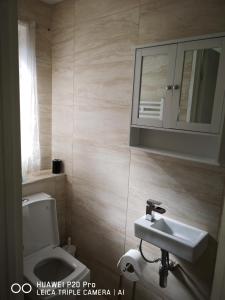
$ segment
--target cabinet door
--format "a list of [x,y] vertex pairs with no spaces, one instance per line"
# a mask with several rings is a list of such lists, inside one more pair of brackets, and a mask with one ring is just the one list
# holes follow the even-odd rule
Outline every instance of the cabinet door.
[[173,117],[172,112],[172,107],[171,103],[172,99],[172,89],[174,76],[176,53],[177,44],[173,44],[171,45],[159,46],[140,49],[136,49],[135,73],[134,82],[133,103],[132,124],[145,126],[160,127],[168,127]]
[[222,115],[224,96],[225,64],[224,53],[224,38],[215,38],[213,39],[201,40],[190,42],[178,43],[177,56],[174,86],[174,111],[176,111],[176,117],[175,128],[194,131],[214,133],[218,133],[220,129]]

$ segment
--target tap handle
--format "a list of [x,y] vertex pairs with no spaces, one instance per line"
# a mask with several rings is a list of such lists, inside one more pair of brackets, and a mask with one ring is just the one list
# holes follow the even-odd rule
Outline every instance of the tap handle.
[[158,201],[150,199],[147,200],[147,205],[154,206],[160,206],[162,203]]

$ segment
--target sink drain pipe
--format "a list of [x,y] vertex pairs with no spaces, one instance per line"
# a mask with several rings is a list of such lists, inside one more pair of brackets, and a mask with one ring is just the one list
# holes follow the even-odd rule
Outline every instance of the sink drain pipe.
[[161,249],[161,266],[159,270],[159,284],[161,288],[163,288],[167,287],[167,283],[168,271],[173,271],[176,265],[176,263],[172,261],[170,261],[169,256],[169,252],[165,250]]
[[167,281],[169,266],[169,261],[168,263],[169,257],[169,253],[166,251],[162,249],[161,250],[161,266],[159,270],[159,283],[160,287],[165,288],[167,285]]
[[167,283],[168,271],[173,271],[176,265],[176,263],[170,260],[169,257],[169,252],[163,249],[161,249],[161,258],[159,258],[152,260],[147,259],[144,255],[142,249],[142,240],[143,242],[142,238],[140,241],[139,250],[143,259],[148,263],[156,263],[160,261],[161,261],[161,265],[159,269],[159,284],[161,288],[165,288],[167,287]]

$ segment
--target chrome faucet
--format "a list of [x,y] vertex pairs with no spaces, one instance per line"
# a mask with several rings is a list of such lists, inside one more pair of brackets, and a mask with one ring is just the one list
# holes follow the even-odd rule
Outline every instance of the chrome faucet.
[[159,206],[162,204],[161,202],[149,199],[148,201],[147,199],[146,212],[146,220],[152,221],[153,223],[154,219],[154,212],[161,213],[159,214],[163,214],[167,211],[163,208]]

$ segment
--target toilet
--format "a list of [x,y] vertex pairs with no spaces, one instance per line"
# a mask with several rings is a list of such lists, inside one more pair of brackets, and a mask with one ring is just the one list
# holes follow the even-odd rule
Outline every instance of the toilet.
[[[75,292],[71,295],[59,295],[57,289],[61,285],[64,289],[71,290],[72,288],[82,288],[83,284],[90,281],[90,270],[83,264],[59,246],[59,237],[56,206],[56,200],[50,196],[44,193],[39,193],[26,197],[23,201],[23,233],[24,255],[24,280],[31,285],[32,291],[28,294],[26,294],[26,299],[58,299],[76,299]],[[50,295],[49,294],[49,287],[45,284],[50,282],[57,282],[57,287],[51,288]]]

